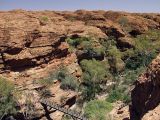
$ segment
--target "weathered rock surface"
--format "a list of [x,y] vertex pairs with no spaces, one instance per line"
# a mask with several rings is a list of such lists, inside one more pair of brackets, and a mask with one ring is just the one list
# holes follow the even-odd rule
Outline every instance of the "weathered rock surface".
[[[133,90],[131,96],[132,94],[132,107],[131,107],[133,115],[134,116],[138,117],[138,119],[139,119],[143,118],[144,114],[145,114],[149,111],[154,109],[159,105],[160,101],[160,82],[160,54],[159,54],[156,59],[152,62],[146,72],[140,76],[138,80],[137,80],[135,84],[135,88]],[[160,119],[160,114],[159,117]],[[159,112],[158,110],[157,112]]]
[[[13,10],[15,11],[1,12],[0,13],[0,69],[5,69],[17,71],[22,71],[26,69],[41,65],[42,64],[47,63],[55,58],[59,58],[66,57],[68,53],[68,46],[63,43],[66,37],[73,36],[90,36],[94,37],[98,39],[101,38],[105,38],[108,36],[114,36],[117,38],[119,46],[128,48],[129,47],[133,47],[134,45],[132,40],[126,37],[131,34],[140,34],[147,30],[151,28],[159,28],[159,18],[160,18],[159,14],[134,14],[121,12],[117,12],[107,11],[109,12],[101,11],[89,11],[79,10],[75,12],[62,12],[44,11],[38,12],[19,10]],[[124,31],[123,27],[119,22],[124,16],[128,19],[127,23],[132,27],[132,30],[127,33]]]
[[[69,45],[64,41],[68,37],[92,37],[97,40],[114,36],[117,42],[117,46],[122,50],[128,48],[134,48],[134,40],[130,38],[136,36],[150,29],[160,29],[160,14],[137,14],[121,12],[105,11],[90,11],[80,10],[73,12],[66,12],[42,11],[38,12],[34,11],[14,10],[15,11],[0,12],[0,73],[1,73],[8,78],[14,81],[16,85],[21,85],[25,83],[33,81],[37,79],[41,79],[45,77],[63,63],[69,70],[69,71],[77,77],[80,77],[82,74],[78,67],[77,57],[82,57],[83,53],[79,50],[77,54],[68,52]],[[141,117],[148,111],[155,108],[160,101],[159,87],[160,65],[160,55],[150,66],[150,67],[145,74],[143,74],[137,82],[135,88],[132,92],[132,96],[133,110],[136,115]],[[50,90],[53,94],[57,93],[55,96],[50,98],[52,101],[59,103],[64,103],[67,107],[75,104],[70,102],[70,99],[75,102],[75,100],[77,93],[70,91],[64,91],[56,83]],[[38,116],[45,117],[44,113],[45,113],[40,103],[35,104],[39,115]],[[55,119],[57,118],[61,119],[63,114],[64,113],[54,112],[50,115]],[[34,92],[32,99],[35,103],[34,99],[39,100],[39,97],[37,91],[29,90],[30,93]],[[123,69],[124,65],[120,63],[121,69]],[[22,100],[22,106],[26,103]],[[127,107],[127,112],[124,112],[125,114],[129,112]],[[104,59],[103,56],[99,58]]]

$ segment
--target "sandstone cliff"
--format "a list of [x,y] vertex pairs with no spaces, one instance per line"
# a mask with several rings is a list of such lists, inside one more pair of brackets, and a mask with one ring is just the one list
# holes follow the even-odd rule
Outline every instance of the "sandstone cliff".
[[[116,37],[119,47],[132,47],[133,45],[132,41],[129,38],[129,36],[135,36],[144,32],[149,29],[157,29],[160,27],[159,22],[159,18],[160,18],[159,14],[138,14],[111,12],[112,11],[107,12],[103,11],[83,11],[79,10],[75,12],[53,12],[51,11],[35,12],[19,10],[4,12],[0,12],[0,51],[1,55],[0,56],[0,68],[3,72],[3,70],[9,70],[22,71],[28,68],[31,68],[42,64],[47,63],[55,58],[66,57],[68,53],[67,51],[68,47],[65,43],[65,38],[71,36],[91,36],[95,37],[99,39],[101,38],[105,38],[112,35]],[[128,27],[124,25],[125,19],[122,18],[125,17],[129,20],[125,22],[131,26],[127,31],[124,30]]]
[[[146,72],[140,76],[138,80],[136,81],[135,86],[135,87],[132,92],[132,107],[133,115],[138,117],[138,119],[139,119],[143,118],[144,114],[152,110],[154,111],[155,108],[159,105],[160,101],[159,86],[160,82],[160,55],[158,55],[156,59],[152,62]],[[160,116],[157,115],[157,120],[158,120]],[[157,113],[159,112],[158,110],[154,112],[156,113],[157,111]],[[154,114],[153,116],[149,116],[154,118]]]
[[[19,101],[23,107],[26,104],[23,99],[27,98],[26,94],[31,94],[32,101],[36,107],[36,114],[35,118],[42,118],[46,116],[46,114],[42,106],[38,101],[40,96],[37,91],[38,88],[33,85],[35,81],[45,78],[52,72],[57,70],[62,64],[69,69],[69,72],[78,78],[81,78],[82,72],[79,62],[81,58],[90,59],[94,58],[102,62],[106,60],[105,55],[99,55],[98,58],[93,56],[90,57],[82,52],[82,46],[78,46],[77,51],[71,52],[70,47],[66,40],[68,38],[81,38],[85,37],[92,38],[94,42],[94,47],[97,48],[101,46],[100,41],[104,40],[108,40],[108,38],[113,37],[116,44],[113,46],[124,55],[117,58],[119,68],[118,73],[124,70],[125,65],[124,61],[129,53],[122,53],[125,51],[135,49],[135,39],[136,37],[145,33],[150,30],[160,30],[160,14],[144,14],[120,12],[106,11],[92,11],[78,10],[74,12],[64,11],[65,12],[53,11],[35,11],[13,10],[14,11],[0,12],[0,74],[13,81],[18,86],[23,87],[23,98]],[[132,107],[133,115],[141,118],[148,111],[155,108],[159,103],[159,85],[160,67],[159,56],[153,62],[148,69],[139,79],[136,83],[133,91],[132,92]],[[50,99],[60,104],[64,104],[65,106],[70,107],[74,104],[79,93],[71,90],[66,91],[61,89],[59,81],[56,81],[50,88],[51,94]],[[52,111],[51,114],[52,118],[61,119],[63,115],[62,113]],[[154,44],[159,45],[156,34],[153,38],[149,38]],[[115,65],[111,58],[112,65],[103,65],[108,67],[108,69]],[[65,97],[64,103],[60,100]],[[156,51],[160,51],[160,49],[156,48]],[[144,36],[148,38],[148,35]],[[45,86],[40,86],[41,88]]]

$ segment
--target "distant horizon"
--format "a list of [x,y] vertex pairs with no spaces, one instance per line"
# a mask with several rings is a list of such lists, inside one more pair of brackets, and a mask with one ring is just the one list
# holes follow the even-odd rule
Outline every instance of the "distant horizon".
[[41,10],[34,10],[20,9],[13,9],[9,10],[0,10],[2,12],[6,12],[19,10],[29,11],[27,12],[32,11],[38,12],[39,11],[39,12],[44,11],[49,11],[62,12],[66,12],[64,11],[69,12],[74,12],[79,10],[90,11],[103,11],[108,12],[109,11],[116,12],[120,12],[133,13],[142,13],[155,14],[160,14],[160,12],[133,12],[129,11],[115,10],[104,10],[98,9],[100,10],[96,9],[98,10],[90,10],[84,9],[70,10],[46,10],[48,9]]
[[0,11],[10,11],[20,9],[28,11],[42,11],[46,10],[51,11],[74,11],[79,10],[96,11],[100,10],[107,11],[118,11],[134,13],[160,13],[160,0],[148,1],[150,0],[133,0],[135,1],[127,0],[98,0],[100,1],[94,0],[89,0],[85,1],[79,0],[39,0],[35,1],[31,0],[1,0],[0,3]]

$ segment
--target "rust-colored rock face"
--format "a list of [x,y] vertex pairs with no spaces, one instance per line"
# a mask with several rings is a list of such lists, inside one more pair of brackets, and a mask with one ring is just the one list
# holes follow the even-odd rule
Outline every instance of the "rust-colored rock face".
[[[159,105],[160,101],[160,68],[160,53],[157,58],[152,62],[146,72],[140,76],[138,80],[136,81],[135,86],[135,87],[132,92],[132,107],[133,115],[138,117],[140,119],[142,118],[144,114],[148,112],[150,110],[152,110]],[[160,116],[159,117],[160,119]]]
[[[119,46],[123,46],[131,47],[133,46],[132,42],[124,37],[127,35],[120,26],[118,21],[121,17],[125,16],[128,18],[128,22],[133,26],[134,30],[133,31],[140,33],[150,28],[155,28],[159,27],[159,23],[153,20],[147,19],[143,17],[126,13],[111,12],[99,11],[95,11],[91,12],[87,11],[65,12],[48,12],[50,11],[42,12],[29,12],[19,10],[21,11],[0,12],[0,26],[1,24],[0,33],[0,42],[1,64],[1,69],[16,69],[19,67],[32,67],[47,62],[52,59],[60,53],[63,55],[58,57],[64,57],[68,54],[67,52],[67,48],[64,50],[58,49],[62,42],[64,42],[65,37],[74,35],[85,36],[93,36],[99,38],[104,38],[112,35],[116,37],[121,45]],[[157,19],[159,18],[157,15]],[[114,20],[111,19],[114,18]]]
[[[100,41],[108,40],[113,37],[116,42],[116,47],[122,52],[126,50],[131,48],[135,49],[135,42],[133,38],[138,35],[142,34],[150,29],[160,29],[160,14],[138,14],[121,12],[105,11],[92,11],[78,10],[74,12],[70,12],[66,11],[62,12],[48,11],[35,11],[13,10],[15,11],[0,12],[0,74],[9,79],[13,81],[14,80],[15,85],[24,87],[24,86],[28,89],[23,91],[25,96],[21,101],[20,99],[22,105],[26,103],[23,101],[26,96],[25,93],[35,93],[32,97],[34,104],[34,100],[40,100],[38,91],[31,88],[35,80],[39,80],[46,77],[60,66],[63,64],[69,71],[72,74],[78,78],[82,77],[82,71],[78,63],[82,58],[89,59],[88,54],[81,50],[81,46],[78,46],[79,51],[70,51],[68,43],[66,42],[66,38],[70,37],[75,38],[85,37],[89,38],[91,37],[94,42],[94,47],[97,48],[100,46]],[[152,63],[146,72],[139,79],[136,83],[136,86],[132,92],[132,108],[134,113],[138,116],[142,117],[144,113],[151,109],[154,109],[160,102],[160,54]],[[59,103],[65,102],[63,103],[70,107],[70,104],[75,104],[70,102],[72,99],[75,103],[75,99],[78,95],[78,93],[71,91],[66,91],[61,89],[59,81],[55,81],[54,85],[49,89],[54,97],[50,99]],[[38,102],[38,106],[36,103],[36,108],[39,112],[40,116],[44,114],[42,106]],[[64,114],[58,112],[52,114],[53,119],[54,117],[56,120],[58,115],[60,120]],[[117,64],[120,71],[124,69],[124,62],[120,60],[120,64]],[[104,55],[105,54],[101,54],[96,57],[99,60],[105,60]],[[66,97],[65,101],[62,100]],[[128,116],[128,109],[127,114]]]
[[[127,36],[138,34],[142,33],[142,32],[151,28],[159,28],[159,15],[153,14],[147,14],[143,15],[139,14],[135,14],[114,12],[108,11],[110,12],[100,11],[87,11],[79,10],[75,12],[55,12],[49,11],[37,12],[18,10],[13,10],[15,11],[1,12],[0,13],[0,67],[1,71],[6,69],[13,70],[17,70],[19,69],[24,70],[28,68],[40,65],[44,63],[47,63],[55,58],[59,58],[66,57],[68,53],[68,46],[63,43],[66,37],[77,35],[78,36],[90,36],[98,38],[105,38],[108,36],[116,36],[117,40],[120,47],[126,47],[126,48],[134,46],[133,42]],[[130,24],[132,26],[132,30],[127,33],[124,31],[123,26],[118,22],[122,17],[126,17],[128,20],[126,24]]]

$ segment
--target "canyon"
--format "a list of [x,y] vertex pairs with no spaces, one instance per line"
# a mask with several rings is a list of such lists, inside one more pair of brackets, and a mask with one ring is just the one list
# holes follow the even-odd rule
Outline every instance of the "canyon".
[[[66,11],[35,11],[13,10],[11,11],[0,11],[0,73],[2,77],[14,83],[14,84],[21,92],[22,97],[17,100],[20,106],[19,115],[16,116],[16,119],[25,119],[22,114],[26,109],[26,100],[28,97],[34,106],[34,116],[28,119],[40,119],[44,120],[49,119],[61,120],[64,115],[62,112],[54,111],[46,112],[40,102],[38,102],[41,97],[40,95],[45,85],[39,83],[39,81],[48,77],[52,73],[59,70],[59,68],[65,66],[70,74],[77,78],[78,82],[85,86],[85,83],[81,79],[85,70],[81,61],[85,59],[89,61],[93,59],[102,62],[107,59],[113,61],[107,63],[109,70],[119,73],[125,70],[125,61],[127,57],[130,57],[130,53],[125,51],[144,48],[142,46],[138,46],[135,39],[139,36],[147,35],[144,37],[149,38],[155,47],[156,55],[145,71],[140,74],[133,84],[128,87],[133,88],[130,92],[131,96],[131,103],[121,109],[129,112],[123,112],[124,116],[116,113],[122,110],[115,110],[114,113],[116,116],[112,118],[125,120],[128,119],[146,120],[153,119],[158,120],[160,117],[159,109],[160,97],[159,91],[160,69],[160,41],[159,37],[160,25],[160,14],[150,13],[133,13],[109,11],[94,11],[78,10],[74,12]],[[76,99],[80,99],[81,93],[71,89],[65,90],[61,88],[61,81],[55,79],[54,82],[47,90],[49,90],[49,100],[62,105],[67,108],[76,108],[77,104]],[[117,55],[117,62],[115,68],[112,57],[107,57],[111,52],[107,54],[101,52],[103,44],[101,41],[106,41],[112,37],[114,37],[115,46],[118,51],[123,54],[121,58]],[[89,54],[86,47],[91,38],[93,42],[93,47],[91,49],[94,54]],[[86,41],[85,45],[76,43],[78,45],[72,45],[72,40]],[[112,77],[105,75],[110,84],[114,75]],[[151,34],[147,33],[149,31],[156,31]],[[155,51],[151,48],[146,50],[148,51]],[[101,83],[106,82],[102,80]],[[96,53],[93,49],[97,50]],[[151,38],[147,37],[151,35]]]

